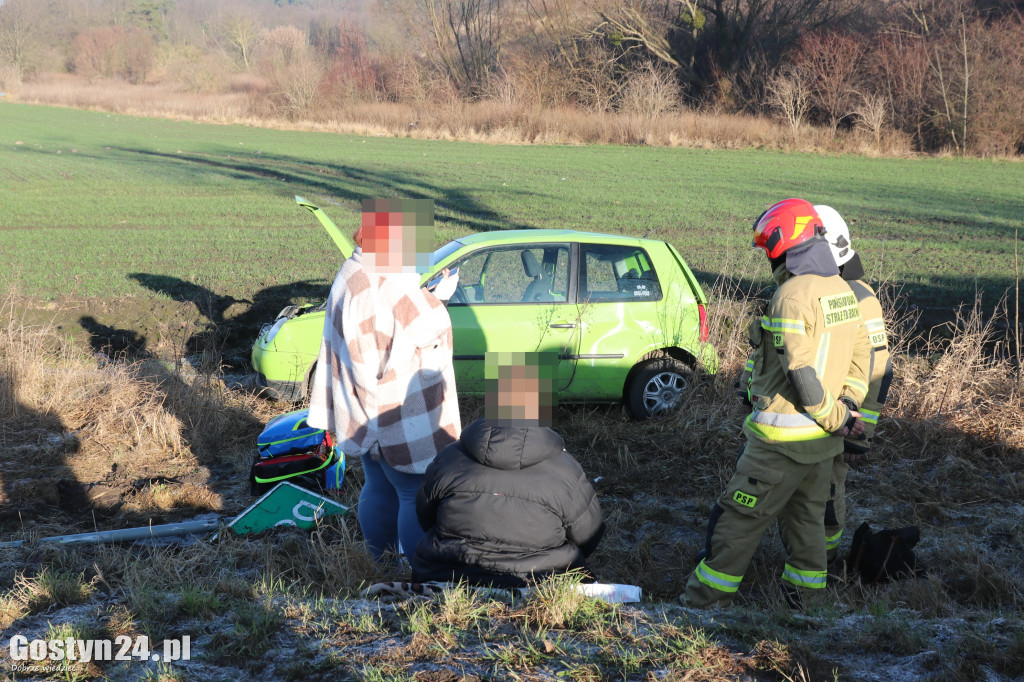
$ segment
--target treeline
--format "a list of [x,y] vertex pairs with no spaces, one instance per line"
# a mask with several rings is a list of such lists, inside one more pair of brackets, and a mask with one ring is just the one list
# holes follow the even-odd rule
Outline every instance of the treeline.
[[623,113],[646,117],[689,111],[767,116],[783,123],[796,139],[810,125],[832,137],[863,135],[878,147],[896,138],[906,150],[981,155],[1024,155],[1024,3],[1019,0],[367,0],[363,3],[335,0],[0,0],[0,88],[9,89],[48,73],[64,72],[92,80],[117,78],[135,84],[169,83],[185,92],[250,92],[252,114],[324,120],[353,103],[393,102],[425,107],[449,107],[456,103],[492,101],[510,108]]

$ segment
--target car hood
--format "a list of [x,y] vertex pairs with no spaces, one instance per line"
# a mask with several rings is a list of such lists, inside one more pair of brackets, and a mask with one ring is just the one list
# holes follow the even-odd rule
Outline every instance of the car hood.
[[551,429],[534,424],[519,426],[507,425],[481,418],[473,422],[461,431],[460,440],[468,454],[481,464],[495,469],[508,470],[522,469],[539,463],[564,449],[563,439]]
[[346,235],[336,225],[325,212],[315,205],[305,200],[301,197],[295,196],[296,203],[310,211],[319,221],[328,233],[332,240],[345,258],[349,258],[353,253],[355,246],[354,242]]

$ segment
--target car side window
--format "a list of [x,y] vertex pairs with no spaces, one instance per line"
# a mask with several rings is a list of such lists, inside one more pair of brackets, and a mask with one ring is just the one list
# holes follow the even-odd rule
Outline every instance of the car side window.
[[462,295],[454,297],[449,305],[464,305],[567,302],[568,291],[569,245],[560,244],[540,245],[530,244],[478,250],[448,267],[459,267],[459,286]]
[[643,248],[625,245],[582,244],[581,300],[592,302],[627,301],[656,301],[661,299],[662,293],[659,281],[648,254]]

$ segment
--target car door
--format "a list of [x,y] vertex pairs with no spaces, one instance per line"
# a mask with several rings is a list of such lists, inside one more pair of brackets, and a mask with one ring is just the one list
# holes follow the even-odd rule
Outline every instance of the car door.
[[559,390],[569,385],[572,379],[579,340],[574,286],[576,279],[570,271],[570,245],[566,243],[532,243],[481,247],[446,266],[459,268],[459,287],[447,306],[453,325],[455,370],[459,391],[483,393],[484,353],[496,351],[531,352],[551,352],[559,355],[558,374]]
[[663,315],[659,303],[663,297],[661,283],[647,251],[641,247],[628,244],[601,244],[581,243],[580,247],[578,292],[580,316],[580,341],[577,364],[571,393],[597,398],[615,398],[621,395],[625,379],[637,349],[649,345],[662,335]]

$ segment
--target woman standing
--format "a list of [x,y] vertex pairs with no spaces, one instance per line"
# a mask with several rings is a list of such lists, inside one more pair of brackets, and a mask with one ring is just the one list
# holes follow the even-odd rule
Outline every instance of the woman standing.
[[[339,271],[328,298],[323,337],[312,386],[308,424],[335,432],[340,449],[348,456],[360,456],[365,476],[357,511],[360,527],[373,557],[378,561],[387,553],[402,550],[411,555],[423,534],[416,516],[415,499],[424,472],[439,450],[459,438],[461,427],[452,362],[452,328],[444,302],[454,292],[458,277],[446,275],[431,293],[418,284],[429,255],[416,252],[416,244],[426,243],[425,232],[432,232],[433,203],[422,200],[364,200],[362,225],[354,236],[357,248]],[[429,226],[424,217],[429,206]]]

